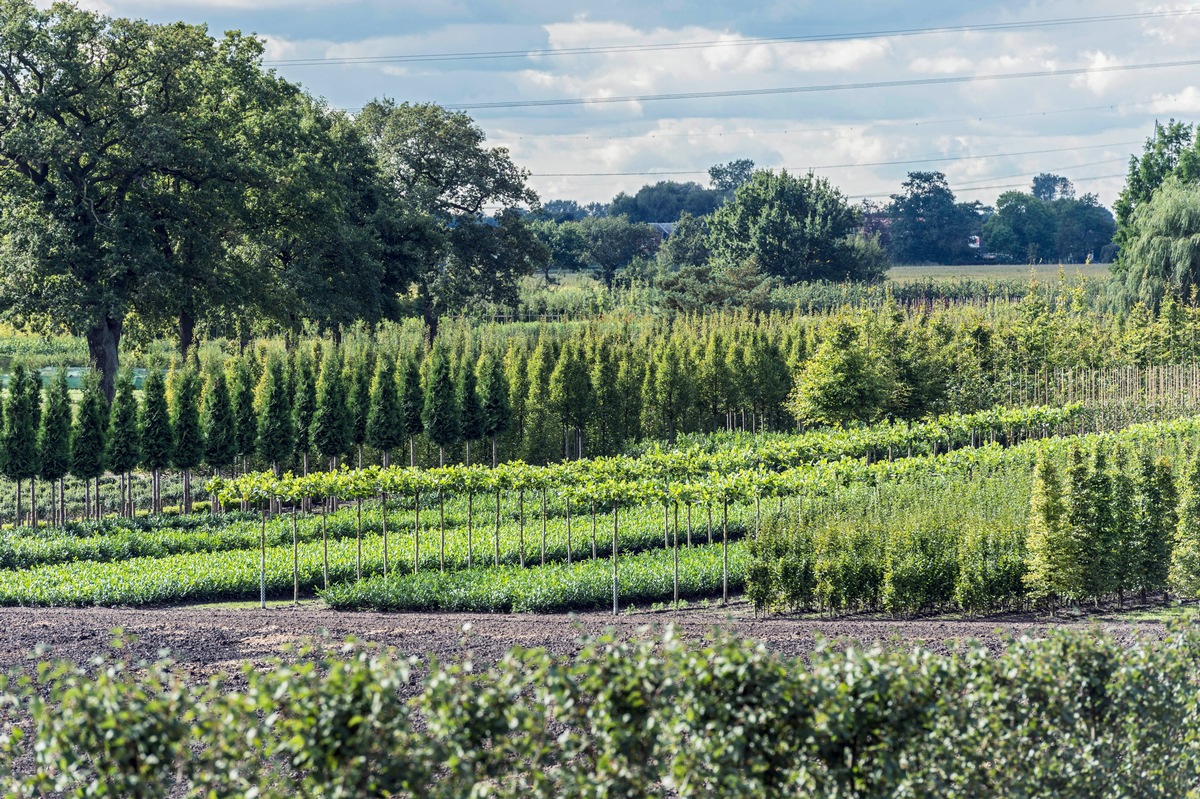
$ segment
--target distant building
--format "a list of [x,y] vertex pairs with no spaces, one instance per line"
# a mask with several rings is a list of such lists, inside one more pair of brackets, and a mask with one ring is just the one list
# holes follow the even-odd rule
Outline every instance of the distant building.
[[651,222],[647,223],[650,227],[654,228],[661,238],[661,241],[664,241],[672,235],[677,224],[673,222]]

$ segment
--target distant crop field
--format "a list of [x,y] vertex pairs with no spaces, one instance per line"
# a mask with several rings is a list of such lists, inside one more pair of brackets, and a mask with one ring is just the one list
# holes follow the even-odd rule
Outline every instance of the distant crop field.
[[908,282],[932,279],[1015,280],[1027,280],[1032,276],[1041,282],[1057,280],[1061,273],[1068,280],[1080,277],[1106,280],[1109,274],[1109,264],[1074,264],[1064,265],[1054,264],[1022,265],[1009,264],[999,265],[978,264],[945,266],[939,265],[895,266],[888,271],[887,278],[897,282]]

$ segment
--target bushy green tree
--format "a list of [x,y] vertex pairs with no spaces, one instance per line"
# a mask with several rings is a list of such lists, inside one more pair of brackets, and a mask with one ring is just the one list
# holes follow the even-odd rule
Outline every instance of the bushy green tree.
[[557,361],[556,347],[548,335],[541,335],[526,364],[526,383],[528,387],[524,402],[524,439],[522,448],[523,458],[527,462],[540,464],[554,460],[558,451],[558,441],[557,428],[550,403],[550,378]]
[[[48,387],[46,407],[41,419],[38,444],[41,462],[40,477],[51,483],[52,504],[54,511],[51,518],[60,523],[66,520],[61,510],[64,503],[61,493],[63,479],[71,470],[71,443],[72,409],[69,391],[67,371],[61,367]],[[60,492],[58,498],[54,501],[56,491]]]
[[425,388],[422,418],[425,433],[431,442],[439,448],[439,465],[445,465],[445,448],[457,444],[461,436],[461,410],[458,405],[454,382],[451,373],[450,359],[444,347],[435,347],[432,353]]
[[765,273],[790,283],[823,279],[839,281],[876,279],[881,275],[866,273],[865,265],[856,260],[850,242],[858,227],[859,217],[844,195],[827,180],[810,173],[800,177],[782,171],[758,170],[749,181],[738,187],[732,199],[711,215],[709,223],[711,251],[716,259],[729,263],[741,263],[754,258]]
[[1178,520],[1169,574],[1169,582],[1172,589],[1184,597],[1200,597],[1200,450],[1189,463],[1184,476],[1179,498]]
[[[95,479],[98,493],[99,479],[105,472],[106,435],[109,424],[109,407],[101,385],[101,378],[99,372],[89,371],[84,378],[82,395],[80,399],[72,432],[71,459],[71,474],[86,483]],[[100,499],[96,496],[96,508],[100,508]]]
[[143,396],[141,420],[142,465],[152,471],[152,500],[153,512],[161,512],[161,472],[172,464],[174,441],[165,375],[159,368],[150,368],[143,387]]
[[365,434],[365,443],[380,453],[385,466],[390,465],[391,452],[405,443],[407,436],[401,404],[394,363],[389,357],[378,357],[376,361],[375,373],[371,382],[370,403]]
[[483,438],[483,411],[477,387],[476,361],[467,352],[459,360],[455,382],[456,386],[456,399],[461,415],[461,436],[466,446],[466,462],[470,463],[470,451],[471,443]]
[[1167,297],[1190,304],[1193,292],[1200,288],[1200,186],[1171,178],[1158,189],[1149,200],[1139,205],[1128,228],[1122,251],[1114,267],[1114,291],[1127,302],[1141,302],[1157,310]]
[[258,421],[255,405],[255,383],[248,356],[242,356],[237,359],[233,366],[231,385],[230,389],[234,422],[234,449],[236,457],[241,459],[243,472],[248,468],[248,460],[256,451],[258,435]]
[[278,475],[282,465],[293,453],[294,435],[292,425],[292,405],[287,386],[282,359],[273,354],[268,359],[263,375],[256,390],[257,438],[256,446],[258,454]]
[[371,409],[373,376],[375,369],[375,359],[368,350],[359,350],[347,365],[347,401],[351,418],[351,443],[357,450],[358,466],[362,467],[362,450],[367,441],[367,427]]
[[1096,601],[1116,591],[1117,575],[1115,559],[1116,552],[1113,480],[1108,470],[1104,444],[1098,441],[1092,452],[1083,495],[1080,500],[1072,499],[1079,507],[1073,510],[1074,518],[1081,521],[1081,525],[1075,529],[1083,577],[1083,596]]
[[410,466],[415,466],[415,438],[424,431],[423,413],[424,405],[424,395],[421,383],[420,364],[416,354],[405,359],[401,388],[401,410],[404,430],[408,440],[410,453]]
[[843,426],[853,422],[874,422],[883,415],[895,387],[889,367],[884,360],[861,340],[857,330],[844,320],[837,323],[801,372],[788,402],[789,409],[797,420],[804,424]]
[[577,457],[582,457],[582,434],[592,409],[592,388],[586,364],[572,343],[568,342],[561,349],[548,383],[548,407],[560,422],[565,433],[564,457],[569,459],[572,443],[576,443]]
[[202,405],[202,432],[204,443],[204,460],[210,468],[218,471],[232,466],[238,454],[237,422],[227,380],[224,370],[218,367],[210,371],[204,391]]
[[308,458],[312,448],[312,426],[316,408],[316,377],[312,357],[303,350],[296,354],[292,371],[292,408],[291,431],[293,436],[292,453],[300,458],[304,474],[308,472]]
[[1146,593],[1163,590],[1167,588],[1172,556],[1172,545],[1178,524],[1179,503],[1171,462],[1165,458],[1154,458],[1150,452],[1141,455],[1137,485],[1136,506],[1136,521],[1139,560],[1133,570],[1137,576],[1137,589],[1144,598]]
[[115,398],[111,410],[108,438],[107,469],[121,476],[122,486],[122,512],[127,515],[133,515],[131,473],[141,464],[141,435],[139,406],[135,394],[133,376],[127,371],[122,371],[117,378]]
[[1067,510],[1062,485],[1057,470],[1050,458],[1044,455],[1037,462],[1035,469],[1028,529],[1025,583],[1030,596],[1035,601],[1070,599],[1079,593],[1081,581],[1075,542],[1067,527]]
[[343,374],[343,367],[340,349],[334,348],[327,353],[322,362],[320,377],[316,387],[316,401],[311,429],[311,440],[313,448],[330,462],[330,468],[334,468],[336,459],[350,450],[353,443],[353,418]]
[[171,423],[174,441],[171,463],[183,473],[183,512],[190,513],[192,509],[191,472],[203,463],[204,445],[200,415],[201,389],[198,375],[194,366],[184,365],[174,376],[171,398]]
[[[41,392],[40,377],[35,370],[27,369],[23,362],[17,362],[13,367],[9,380],[8,395],[3,415],[3,457],[0,461],[5,476],[16,482],[16,509],[18,521],[21,516],[21,487],[24,480],[34,481],[40,469],[38,443]],[[31,515],[35,513],[33,506],[37,494],[31,484]]]
[[509,403],[509,388],[505,374],[503,364],[495,351],[488,349],[484,354],[479,367],[479,378],[478,391],[480,404],[481,434],[490,440],[492,451],[492,465],[496,466],[498,461],[497,440],[500,436],[507,432],[512,424],[512,409]]

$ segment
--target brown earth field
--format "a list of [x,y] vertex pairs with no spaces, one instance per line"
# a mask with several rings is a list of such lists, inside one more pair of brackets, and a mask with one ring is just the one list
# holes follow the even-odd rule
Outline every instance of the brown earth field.
[[493,662],[512,646],[541,647],[563,655],[578,651],[581,637],[612,631],[619,636],[661,636],[666,625],[673,625],[682,638],[699,640],[717,630],[762,643],[785,656],[804,656],[823,638],[840,647],[851,645],[897,647],[923,646],[945,652],[963,640],[976,640],[996,651],[1009,639],[1022,636],[1037,637],[1056,627],[1067,626],[1104,633],[1121,642],[1161,637],[1167,628],[1164,619],[1181,614],[1181,609],[1160,607],[1122,613],[1105,610],[1067,618],[1015,613],[970,619],[950,615],[901,620],[878,616],[823,618],[816,616],[775,616],[756,620],[749,602],[738,599],[727,607],[694,605],[680,610],[644,610],[613,616],[607,613],[560,615],[441,613],[355,613],[331,611],[315,599],[297,606],[274,602],[265,610],[253,604],[191,605],[150,608],[0,608],[0,672],[30,663],[31,652],[42,646],[38,658],[62,658],[80,662],[111,651],[112,631],[119,627],[127,641],[125,656],[151,660],[165,653],[196,678],[221,672],[234,673],[244,661],[261,664],[308,643],[330,648],[349,637],[393,647],[399,655],[455,660],[469,650],[476,662]]

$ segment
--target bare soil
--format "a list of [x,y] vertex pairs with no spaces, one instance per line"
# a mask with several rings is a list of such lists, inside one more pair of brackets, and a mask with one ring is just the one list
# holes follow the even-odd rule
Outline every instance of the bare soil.
[[821,637],[841,646],[856,644],[907,648],[919,644],[944,652],[962,640],[974,639],[997,651],[1015,636],[1039,637],[1055,627],[1095,628],[1122,642],[1163,636],[1166,627],[1159,621],[1133,621],[1101,615],[1067,620],[1018,613],[975,619],[940,617],[900,620],[875,617],[773,617],[755,620],[750,604],[740,600],[725,608],[695,606],[677,611],[643,611],[613,616],[604,612],[568,615],[421,613],[349,613],[332,611],[315,601],[296,606],[276,604],[268,608],[221,605],[176,606],[145,609],[75,608],[0,608],[0,672],[28,662],[36,647],[44,647],[43,657],[64,658],[80,662],[109,651],[113,630],[119,627],[132,642],[127,645],[134,658],[152,659],[166,653],[195,676],[237,671],[242,662],[262,663],[308,643],[330,646],[350,637],[394,647],[402,655],[450,660],[470,650],[477,662],[492,662],[511,646],[542,647],[565,654],[576,652],[581,638],[613,630],[618,636],[655,636],[671,624],[687,639],[700,639],[717,629],[760,642],[788,656],[805,655]]

